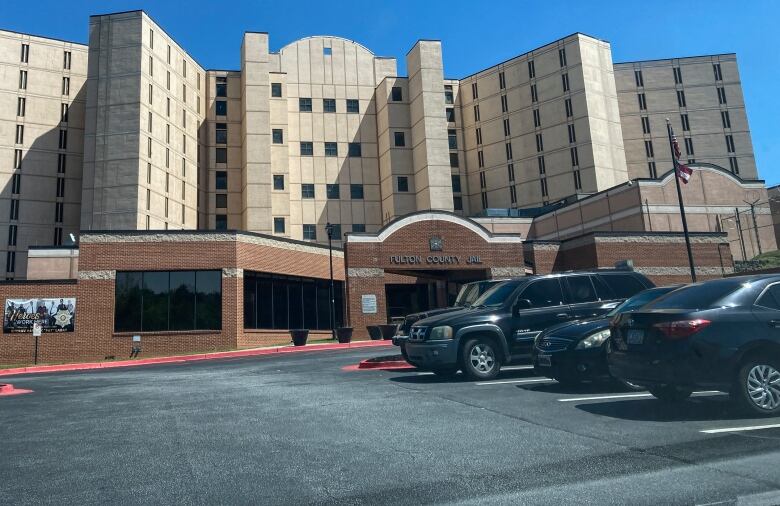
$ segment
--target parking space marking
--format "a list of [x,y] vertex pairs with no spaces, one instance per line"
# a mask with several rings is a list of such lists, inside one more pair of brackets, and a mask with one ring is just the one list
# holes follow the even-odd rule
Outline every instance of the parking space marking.
[[535,367],[532,365],[519,365],[517,366],[503,366],[501,367],[501,371],[506,371],[525,370],[531,370]]
[[528,384],[533,383],[552,382],[556,381],[548,378],[534,378],[532,379],[506,380],[479,382],[475,383],[475,385],[480,386],[494,385],[505,384]]
[[[654,397],[649,393],[635,393],[631,394],[624,394],[606,395],[558,399],[559,402],[574,402],[583,401],[600,400],[619,399],[642,398],[649,398]],[[696,396],[719,395],[726,395],[722,392],[718,391],[698,391],[691,394]]]
[[759,430],[775,428],[780,428],[780,423],[774,424],[755,426],[736,427],[728,428],[713,429],[701,430],[700,433],[713,434],[729,432],[739,432]]

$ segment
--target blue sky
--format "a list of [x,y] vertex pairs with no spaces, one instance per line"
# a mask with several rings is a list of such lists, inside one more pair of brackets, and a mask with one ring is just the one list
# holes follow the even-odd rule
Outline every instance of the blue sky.
[[775,88],[780,81],[780,48],[775,31],[780,20],[780,1],[764,0],[741,2],[719,0],[695,1],[551,1],[458,1],[437,2],[421,0],[311,2],[307,0],[264,2],[239,0],[170,2],[120,1],[37,0],[4,2],[0,17],[0,28],[86,42],[89,15],[144,8],[160,24],[206,68],[238,68],[240,40],[244,31],[269,31],[272,51],[303,36],[327,34],[345,37],[361,43],[379,55],[398,57],[402,73],[404,55],[417,39],[442,39],[446,75],[457,79],[578,30],[611,42],[615,62],[731,52],[737,53],[759,174],[769,185],[780,184],[780,149],[777,132],[780,104]]

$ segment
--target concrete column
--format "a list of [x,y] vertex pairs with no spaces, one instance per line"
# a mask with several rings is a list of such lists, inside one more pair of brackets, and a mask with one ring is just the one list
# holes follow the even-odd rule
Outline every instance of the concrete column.
[[414,182],[417,210],[431,209],[453,211],[453,201],[444,98],[442,51],[440,41],[418,41],[407,55],[407,67],[409,78],[410,115],[412,127]]
[[270,117],[269,52],[268,33],[245,33],[241,49],[242,125],[243,181],[242,196],[242,227],[246,230],[265,233],[272,233],[271,202],[271,187],[272,183],[270,150],[271,140]]

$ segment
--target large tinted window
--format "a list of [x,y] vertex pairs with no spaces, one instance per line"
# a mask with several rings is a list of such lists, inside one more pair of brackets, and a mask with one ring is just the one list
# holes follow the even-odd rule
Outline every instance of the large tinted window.
[[626,298],[630,297],[646,288],[637,278],[629,274],[612,274],[601,276],[603,278],[613,291],[616,298]]
[[558,279],[545,279],[533,282],[522,292],[519,298],[524,299],[528,299],[531,303],[531,307],[547,307],[559,305],[563,303],[563,298],[560,284]]
[[119,332],[185,330],[217,330],[221,328],[221,271],[152,271],[148,272],[118,272],[116,276],[115,301],[115,330]]
[[662,297],[648,305],[649,308],[660,309],[696,309],[707,308],[716,306],[718,301],[740,288],[742,282],[733,280],[719,280],[710,282],[700,283],[684,287],[674,291]]
[[[325,330],[330,328],[329,280],[294,277],[244,271],[244,320],[245,328],[268,329],[290,329],[303,328],[313,330]],[[343,281],[334,281],[334,290],[336,326],[341,326],[343,321]]]
[[612,316],[626,312],[635,310],[649,303],[674,289],[673,287],[666,287],[664,288],[656,288],[643,291],[626,300],[622,303],[610,311],[607,316]]
[[139,330],[142,314],[142,273],[138,272],[117,272],[116,277],[115,306],[115,330],[119,332]]
[[574,304],[578,303],[593,302],[597,300],[597,296],[595,292],[589,276],[572,276],[565,279],[569,289],[570,302]]
[[603,276],[595,275],[590,277],[592,281],[596,290],[597,297],[601,300],[609,300],[615,298],[615,297],[612,291],[603,279]]
[[480,306],[493,307],[502,305],[506,300],[516,290],[520,283],[508,281],[508,282],[499,283],[487,291],[474,302],[474,306]]

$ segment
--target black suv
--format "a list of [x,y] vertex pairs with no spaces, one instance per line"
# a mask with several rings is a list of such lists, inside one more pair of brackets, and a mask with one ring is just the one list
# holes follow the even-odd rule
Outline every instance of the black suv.
[[497,375],[503,363],[529,361],[535,336],[548,327],[569,320],[586,318],[604,314],[626,298],[654,285],[644,276],[633,271],[612,269],[587,272],[575,272],[520,278],[500,283],[481,296],[469,310],[435,316],[419,321],[412,326],[405,348],[410,360],[418,367],[428,369],[439,375],[451,375],[461,370],[472,379],[491,379]]
[[420,320],[433,316],[469,308],[481,295],[494,286],[506,280],[501,278],[500,280],[486,280],[467,283],[462,286],[457,296],[453,306],[442,308],[432,309],[427,311],[409,314],[405,317],[403,322],[398,328],[396,334],[392,339],[392,343],[401,348],[402,354],[407,361],[409,360],[405,350],[405,343],[408,338],[409,331],[414,323]]

